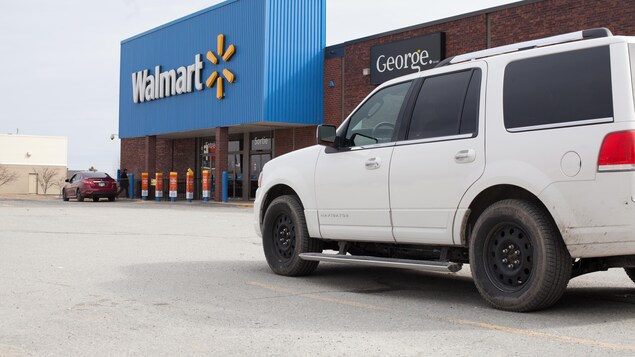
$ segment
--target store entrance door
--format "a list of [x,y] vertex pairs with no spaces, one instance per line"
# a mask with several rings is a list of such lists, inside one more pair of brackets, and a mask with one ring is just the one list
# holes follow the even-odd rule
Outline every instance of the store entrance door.
[[238,141],[230,141],[229,144],[228,167],[228,198],[241,199],[243,198],[243,186],[242,182],[243,176],[243,155],[241,150],[242,148],[242,140]]
[[271,160],[271,156],[270,152],[265,154],[251,154],[250,173],[250,194],[249,199],[255,199],[259,176],[263,167],[267,162]]

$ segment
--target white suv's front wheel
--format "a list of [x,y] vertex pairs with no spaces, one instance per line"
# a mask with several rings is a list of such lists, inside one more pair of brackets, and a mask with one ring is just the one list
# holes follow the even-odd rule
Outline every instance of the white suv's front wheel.
[[475,284],[483,298],[495,307],[502,310],[522,312],[543,309],[553,305],[561,297],[565,290],[571,275],[572,261],[557,229],[543,209],[535,204],[524,200],[511,199],[498,202],[487,208],[477,220],[470,239],[470,266]]
[[273,200],[264,215],[262,234],[264,253],[269,266],[277,274],[289,276],[307,275],[314,271],[319,262],[302,260],[299,256],[301,253],[314,252],[322,253],[321,241],[309,237],[303,210],[301,205],[296,196],[282,196]]

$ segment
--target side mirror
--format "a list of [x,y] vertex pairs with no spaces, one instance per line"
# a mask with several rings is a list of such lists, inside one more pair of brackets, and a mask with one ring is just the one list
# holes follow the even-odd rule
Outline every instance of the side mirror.
[[69,179],[65,179],[65,182],[70,182],[70,180]]
[[317,140],[317,144],[319,145],[331,147],[336,147],[336,127],[332,125],[319,125],[317,128],[317,135],[316,133]]

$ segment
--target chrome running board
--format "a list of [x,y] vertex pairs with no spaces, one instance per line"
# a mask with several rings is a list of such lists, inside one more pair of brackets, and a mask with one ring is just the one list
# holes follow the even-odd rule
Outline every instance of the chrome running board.
[[366,256],[358,256],[335,254],[313,253],[301,253],[300,258],[304,260],[329,262],[336,263],[346,263],[350,264],[397,268],[423,271],[444,272],[458,272],[462,267],[461,263],[444,262],[403,259],[386,258]]

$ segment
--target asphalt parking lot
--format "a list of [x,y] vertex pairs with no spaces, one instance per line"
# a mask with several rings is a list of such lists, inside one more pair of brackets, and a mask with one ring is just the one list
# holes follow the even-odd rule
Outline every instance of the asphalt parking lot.
[[635,356],[635,284],[619,268],[574,279],[559,304],[546,311],[524,314],[508,313],[490,309],[479,296],[467,267],[456,274],[427,273],[367,267],[322,264],[310,277],[286,278],[272,274],[265,262],[259,237],[254,233],[251,208],[218,204],[127,201],[107,202],[63,202],[59,199],[0,198],[0,356],[260,356],[264,355],[319,356],[457,356],[554,356]]

